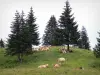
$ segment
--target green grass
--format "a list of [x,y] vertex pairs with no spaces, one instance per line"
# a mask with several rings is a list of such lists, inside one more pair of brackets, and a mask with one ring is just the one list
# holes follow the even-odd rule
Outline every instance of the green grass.
[[[33,54],[28,56],[24,56],[24,61],[25,62],[21,63],[16,62],[17,57],[15,55],[14,57],[10,56],[4,56],[5,49],[4,51],[4,49],[0,49],[0,75],[100,75],[100,59],[95,58],[92,51],[84,50],[76,48],[72,48],[73,52],[74,53],[70,53],[64,54],[58,52],[60,51],[58,51],[60,47],[54,47],[49,50],[50,51],[37,52]],[[57,58],[60,58],[58,57],[63,57],[67,59],[65,63],[60,67],[58,68],[53,68],[53,64],[57,63]],[[37,67],[42,64],[49,64],[49,67],[47,68],[41,69],[37,68]],[[76,70],[78,69],[75,69],[79,67],[83,67],[85,69],[83,70]]]

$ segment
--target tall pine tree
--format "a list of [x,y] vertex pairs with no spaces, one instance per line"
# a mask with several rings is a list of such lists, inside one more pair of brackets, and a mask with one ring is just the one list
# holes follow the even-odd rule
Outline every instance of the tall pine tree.
[[1,38],[0,43],[0,48],[4,48],[5,47],[4,42]]
[[39,43],[39,38],[38,27],[36,23],[35,24],[36,19],[34,15],[32,7],[31,8],[26,21],[26,24],[28,28],[28,38],[26,38],[30,41],[28,41],[29,47],[32,51],[32,45],[38,45]]
[[6,51],[6,55],[11,55],[12,56],[16,55],[18,57],[18,61],[21,62],[21,50],[20,45],[21,47],[20,42],[21,42],[20,39],[20,15],[18,11],[16,11],[14,21],[12,22],[11,29],[11,34],[9,34],[9,37]]
[[99,38],[97,38],[97,42],[98,42],[94,49],[94,56],[95,54],[96,58],[100,58],[100,32],[98,32],[99,36]]
[[59,24],[60,22],[60,28],[63,29],[63,41],[64,39],[63,44],[67,44],[67,50],[69,50],[69,44],[77,44],[77,41],[79,38],[78,26],[76,22],[74,20],[73,14],[71,14],[71,12],[72,10],[68,1],[66,1],[66,5],[64,9],[64,11],[60,17]]
[[50,20],[49,20],[45,30],[45,34],[43,36],[43,45],[57,45],[57,40],[55,39],[59,37],[56,37],[57,24],[58,26],[56,19],[54,15],[53,14],[50,18]]
[[20,16],[20,45],[21,53],[21,57],[22,59],[23,55],[30,54],[32,53],[29,47],[29,43],[28,40],[29,42],[28,37],[28,28],[25,22],[25,20],[24,15],[25,17],[23,10]]
[[15,55],[18,57],[18,61],[21,62],[22,62],[23,56],[24,55],[32,53],[31,52],[31,50],[29,48],[29,40],[27,39],[28,37],[28,28],[25,22],[24,15],[24,14],[23,10],[20,16],[19,12],[16,11],[15,16],[15,18],[13,22],[12,23],[11,30],[11,34],[9,36],[7,47],[6,51],[6,55],[16,56]]
[[89,51],[90,47],[89,40],[86,29],[83,25],[82,30],[80,33],[80,37],[79,42],[78,46],[79,44],[79,48],[88,49]]

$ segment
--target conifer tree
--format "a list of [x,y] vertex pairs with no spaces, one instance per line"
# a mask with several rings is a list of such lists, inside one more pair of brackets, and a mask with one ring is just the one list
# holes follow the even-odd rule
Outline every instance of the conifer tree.
[[60,22],[60,28],[63,29],[63,41],[64,39],[63,44],[67,44],[67,49],[69,52],[69,44],[77,44],[77,42],[79,38],[78,26],[76,22],[74,21],[75,17],[74,19],[73,14],[71,14],[71,12],[72,10],[68,1],[66,1],[66,5],[64,9],[64,11],[60,17],[59,24]]
[[7,42],[8,42],[7,44],[6,55],[16,56],[15,55],[18,57],[18,61],[21,62],[21,49],[20,45],[21,47],[20,41],[21,43],[20,38],[20,15],[18,11],[16,11],[14,20],[11,25],[11,34],[9,34],[9,37]]
[[24,15],[25,17],[23,10],[20,16],[20,44],[21,54],[23,58],[23,55],[30,54],[32,53],[29,47],[29,43],[28,40],[29,42],[28,37],[28,28],[25,22],[25,20]]
[[56,19],[54,15],[53,14],[50,18],[50,20],[49,20],[45,30],[45,34],[43,36],[43,45],[57,45],[57,40],[55,39],[59,37],[56,37],[57,24],[58,26]]
[[94,56],[95,54],[96,58],[100,58],[100,32],[98,32],[99,36],[99,38],[97,38],[97,44],[94,49]]
[[28,28],[28,39],[27,37],[28,41],[29,47],[32,51],[32,45],[38,45],[39,43],[39,38],[38,27],[36,23],[35,24],[36,19],[34,15],[32,7],[31,8],[26,21],[26,24]]
[[11,30],[11,34],[10,34],[7,42],[8,42],[6,51],[6,55],[17,56],[18,57],[18,61],[21,62],[22,62],[23,58],[23,54],[24,55],[32,53],[30,49],[29,48],[29,40],[27,39],[28,37],[28,28],[25,22],[24,16],[24,12],[22,10],[21,16],[18,11],[16,11],[14,21],[12,23]]
[[89,51],[90,47],[89,40],[86,29],[83,25],[82,30],[80,33],[79,46],[79,48],[88,49]]
[[12,56],[16,55],[18,57],[18,61],[21,62],[22,62],[23,56],[24,55],[32,53],[32,44],[36,45],[39,44],[39,36],[37,31],[37,27],[38,28],[36,24],[34,23],[36,19],[35,18],[33,14],[33,11],[31,7],[30,14],[29,12],[28,17],[26,21],[24,17],[24,13],[22,10],[21,16],[18,11],[16,11],[14,21],[12,23],[11,30],[11,34],[9,35],[7,47],[6,51],[6,55],[12,55]]

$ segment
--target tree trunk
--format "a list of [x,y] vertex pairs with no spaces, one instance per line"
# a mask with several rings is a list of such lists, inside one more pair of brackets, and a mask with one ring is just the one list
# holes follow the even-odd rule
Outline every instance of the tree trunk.
[[70,35],[68,31],[68,40],[67,49],[69,52],[69,41],[70,43],[69,39],[71,39],[69,37]]
[[21,56],[21,62],[20,60],[21,64],[23,60],[23,54],[19,55]]
[[20,54],[18,54],[18,62],[20,62],[20,61],[21,57],[20,59]]
[[22,63],[22,55],[20,54],[18,54],[18,62]]
[[69,44],[67,44],[67,49],[69,52]]
[[32,52],[32,44],[31,45],[30,43],[29,48]]

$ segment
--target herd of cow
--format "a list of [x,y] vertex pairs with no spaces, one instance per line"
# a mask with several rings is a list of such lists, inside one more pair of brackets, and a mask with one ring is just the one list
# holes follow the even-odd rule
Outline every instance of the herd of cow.
[[[51,47],[56,47],[54,46],[49,45],[47,46],[34,46],[36,45],[32,46],[32,51],[35,52],[42,51],[46,51],[50,50]],[[73,52],[72,50],[67,51],[69,50],[67,50],[67,46],[62,46],[59,50],[60,53],[64,53]]]
[[[58,68],[62,66],[62,63],[64,63],[66,59],[62,57],[57,59],[57,63],[53,65],[54,68]],[[42,64],[44,65],[39,65],[38,68],[48,68],[49,66],[49,64]]]
[[48,51],[49,50],[51,46],[32,46],[32,51],[34,52],[37,51],[35,52],[40,51]]
[[[34,52],[43,51],[47,51],[51,49],[51,47],[55,47],[56,46],[52,46],[48,45],[50,46],[32,46],[32,51]],[[54,64],[53,65],[54,68],[58,68],[62,66],[62,63],[67,62],[65,58],[63,57],[61,57],[56,60],[59,61]],[[68,46],[63,46],[61,47],[57,50],[61,53],[67,53],[68,52],[67,47]],[[41,64],[43,65],[39,65],[38,68],[47,68],[51,65],[47,64]],[[84,68],[83,67],[79,67],[72,70],[82,70],[80,69],[84,70]],[[71,50],[69,50],[69,52],[74,52]]]
[[[32,49],[33,52],[37,52],[37,51],[47,51],[50,50],[50,49],[52,46],[49,45],[49,46],[33,46]],[[60,67],[62,63],[65,62],[65,58],[62,57],[57,59],[58,62],[52,66],[54,66],[54,68],[57,68]],[[43,65],[39,65],[38,68],[47,68],[49,66],[49,64],[43,64]],[[53,46],[53,47],[55,47]],[[62,48],[61,49],[62,50]]]

